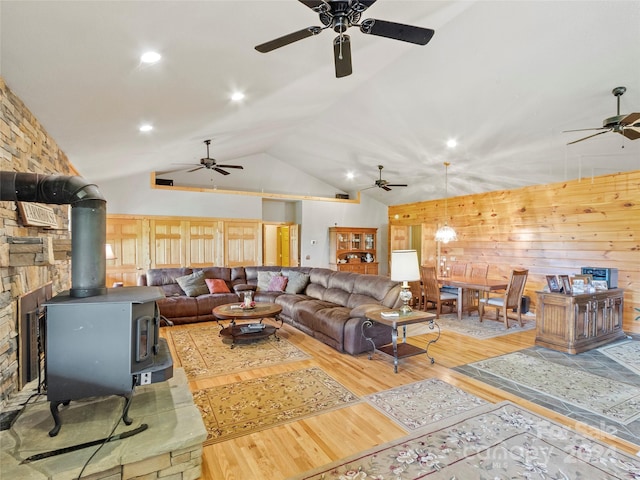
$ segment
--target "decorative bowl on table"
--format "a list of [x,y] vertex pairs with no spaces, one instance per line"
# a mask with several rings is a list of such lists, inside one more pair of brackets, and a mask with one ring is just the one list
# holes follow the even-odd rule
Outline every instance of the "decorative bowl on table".
[[241,303],[239,307],[243,310],[251,310],[255,308],[256,303],[253,301],[249,304]]

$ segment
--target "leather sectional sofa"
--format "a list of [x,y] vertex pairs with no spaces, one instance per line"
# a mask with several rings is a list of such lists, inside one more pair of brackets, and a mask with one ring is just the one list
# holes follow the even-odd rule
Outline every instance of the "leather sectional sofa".
[[[251,266],[230,268],[222,267],[151,269],[138,277],[138,285],[160,286],[167,296],[157,302],[162,315],[176,324],[216,320],[211,310],[218,305],[242,301],[244,290],[253,290],[253,300],[259,302],[274,302],[282,307],[281,320],[339,351],[355,355],[370,350],[372,346],[362,337],[362,326],[367,311],[382,308],[397,308],[400,303],[398,299],[400,286],[386,277],[345,272],[338,272],[324,268]],[[208,279],[222,279],[229,292],[219,293],[190,292],[192,296],[187,295],[178,282],[195,275]],[[366,331],[378,346],[391,342],[391,329],[383,325],[375,324]],[[290,280],[289,288],[295,283],[294,289],[270,290],[264,280],[282,275]]]

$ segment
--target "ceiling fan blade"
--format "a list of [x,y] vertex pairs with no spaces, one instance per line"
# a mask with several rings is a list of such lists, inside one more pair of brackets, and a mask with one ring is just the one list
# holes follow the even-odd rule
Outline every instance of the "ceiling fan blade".
[[303,39],[316,35],[322,31],[322,27],[312,26],[287,35],[283,36],[262,44],[255,47],[256,50],[262,53],[267,53],[278,48],[282,47]]
[[576,129],[563,131],[562,133],[574,132],[583,131],[605,130],[610,130],[610,127],[593,127],[595,128]]
[[326,12],[330,10],[329,5],[323,0],[299,0],[299,2],[303,4],[317,13]]
[[227,172],[216,166],[217,167],[213,167],[213,171],[214,170],[219,173],[223,175],[229,175],[230,173],[231,172]]
[[408,187],[408,185],[406,184],[393,184],[387,183],[386,186],[391,187]]
[[391,191],[391,187],[390,189],[387,185],[380,185],[380,189],[381,188],[386,191]]
[[340,35],[334,39],[333,45],[334,47],[334,58],[336,78],[344,77],[352,74],[351,50],[350,45],[350,37],[347,35]]
[[243,169],[243,166],[237,165],[227,165],[217,164],[216,166],[220,168],[228,168],[239,169]]
[[606,131],[599,132],[594,134],[580,139],[572,142],[567,143],[567,145],[569,145],[577,143],[582,141],[608,132],[611,129],[607,129]]
[[167,171],[161,171],[155,172],[156,177],[158,176],[162,176],[177,172],[188,170],[185,168],[181,168],[179,169],[175,169]]
[[637,113],[633,113],[629,114],[620,120],[620,124],[627,125],[633,125],[636,121],[640,120],[640,113],[636,112]]
[[361,23],[360,28],[363,33],[384,37],[421,45],[425,45],[430,41],[434,34],[434,30],[420,27],[381,20],[373,19],[366,19]]
[[625,127],[622,132],[620,132],[622,135],[631,140],[635,140],[640,138],[640,128],[630,127]]
[[206,167],[202,166],[198,166],[200,167],[197,167],[193,169],[188,170],[188,174],[189,173],[199,170]]

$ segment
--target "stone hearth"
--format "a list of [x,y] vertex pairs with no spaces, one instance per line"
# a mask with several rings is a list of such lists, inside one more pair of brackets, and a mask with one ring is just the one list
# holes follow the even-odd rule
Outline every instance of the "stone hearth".
[[85,464],[99,447],[94,446],[22,464],[23,460],[40,453],[62,449],[107,437],[117,423],[116,434],[132,430],[144,424],[149,425],[146,430],[127,438],[106,443],[90,461],[81,478],[117,480],[166,477],[177,480],[196,480],[201,474],[202,444],[207,436],[199,410],[195,407],[183,369],[175,369],[173,378],[167,381],[136,388],[129,411],[133,424],[128,426],[120,421],[125,399],[119,396],[97,397],[75,401],[60,409],[62,422],[60,433],[51,439],[47,432],[54,426],[45,394],[31,398],[16,417],[10,429],[0,432],[2,477],[35,480],[75,480]]

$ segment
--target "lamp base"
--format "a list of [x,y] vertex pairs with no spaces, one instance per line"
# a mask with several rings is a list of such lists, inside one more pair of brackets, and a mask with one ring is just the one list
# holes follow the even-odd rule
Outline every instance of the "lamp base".
[[405,315],[410,313],[413,311],[412,308],[407,304],[405,304],[399,308],[399,311],[401,315]]
[[412,308],[408,304],[412,297],[412,294],[407,282],[404,282],[402,286],[400,291],[399,298],[403,301],[403,305],[399,309],[400,314],[408,314],[412,312]]

